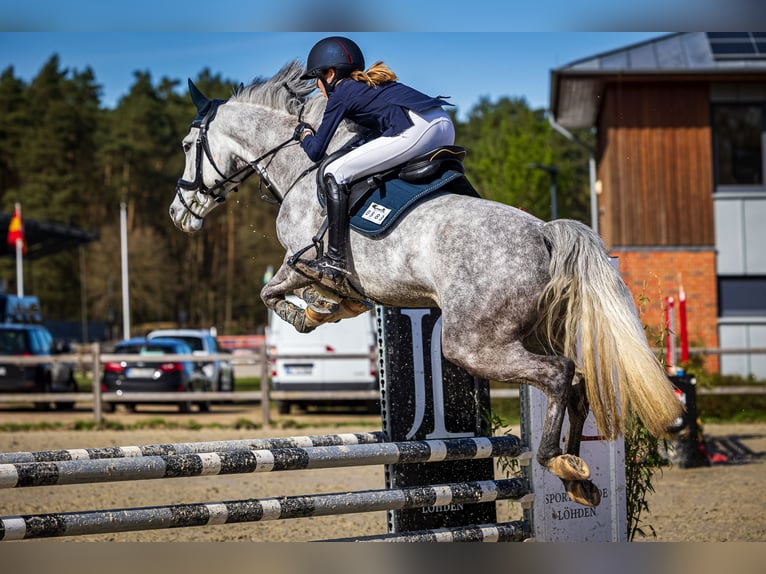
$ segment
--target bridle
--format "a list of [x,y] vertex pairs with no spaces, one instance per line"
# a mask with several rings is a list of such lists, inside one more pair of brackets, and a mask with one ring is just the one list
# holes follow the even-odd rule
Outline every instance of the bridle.
[[[177,181],[176,192],[178,199],[186,211],[195,218],[202,220],[204,217],[193,209],[194,205],[199,203],[193,200],[190,205],[184,198],[181,190],[194,191],[203,195],[211,197],[218,203],[224,202],[227,196],[220,192],[229,184],[235,184],[231,191],[236,192],[241,184],[254,174],[258,175],[260,180],[259,189],[265,187],[271,198],[261,191],[261,198],[270,203],[281,204],[285,197],[301,178],[317,168],[319,164],[315,164],[303,171],[284,193],[280,193],[268,176],[267,169],[269,165],[279,151],[291,144],[298,144],[293,137],[289,138],[237,170],[228,176],[220,170],[213,159],[208,140],[208,129],[220,105],[227,100],[216,99],[210,100],[205,113],[192,122],[191,127],[198,128],[198,133],[196,141],[196,156],[195,179],[191,181],[181,178]],[[221,178],[211,187],[206,186],[202,174],[203,162],[203,155]],[[265,166],[259,165],[268,158],[269,160]]]

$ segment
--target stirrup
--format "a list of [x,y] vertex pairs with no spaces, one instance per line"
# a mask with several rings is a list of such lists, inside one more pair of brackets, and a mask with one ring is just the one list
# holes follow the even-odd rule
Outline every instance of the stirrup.
[[330,259],[324,257],[319,259],[307,260],[293,258],[289,263],[291,267],[300,274],[314,281],[335,291],[345,292],[349,290],[350,285],[347,279],[352,275],[349,271],[342,267],[336,264]]
[[292,259],[290,264],[295,270],[308,276],[313,279],[319,279],[323,276],[332,277],[346,277],[350,276],[350,272],[345,267],[326,256],[310,260],[295,258]]

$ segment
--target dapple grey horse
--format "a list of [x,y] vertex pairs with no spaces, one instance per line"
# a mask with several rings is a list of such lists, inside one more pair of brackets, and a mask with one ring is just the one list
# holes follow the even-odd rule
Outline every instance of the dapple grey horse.
[[[273,78],[239,87],[228,100],[209,100],[189,81],[198,115],[183,143],[187,163],[169,211],[175,226],[188,233],[200,231],[205,217],[253,172],[281,205],[276,223],[277,235],[286,252],[284,263],[260,292],[266,305],[303,332],[325,321],[365,312],[371,303],[400,307],[439,307],[443,315],[442,348],[444,357],[476,376],[494,381],[530,384],[546,393],[547,408],[536,458],[539,463],[562,480],[571,499],[592,507],[600,502],[599,490],[591,483],[588,465],[578,456],[583,423],[592,408],[600,436],[611,440],[623,431],[627,411],[635,412],[654,436],[663,436],[683,410],[663,369],[649,347],[631,296],[611,263],[601,239],[588,227],[571,219],[546,222],[514,207],[474,197],[444,193],[420,203],[383,236],[374,239],[352,232],[350,242],[351,292],[331,293],[291,269],[287,259],[309,245],[324,219],[317,197],[314,167],[292,137],[298,119],[318,126],[326,100],[321,95],[309,96],[314,86],[300,79],[303,68],[296,60],[283,67]],[[340,148],[361,130],[347,122],[336,132],[329,153]],[[286,300],[284,295],[295,292],[311,303],[306,311]],[[570,422],[564,453],[561,447],[562,424],[568,410]],[[304,256],[315,257],[314,246]]]

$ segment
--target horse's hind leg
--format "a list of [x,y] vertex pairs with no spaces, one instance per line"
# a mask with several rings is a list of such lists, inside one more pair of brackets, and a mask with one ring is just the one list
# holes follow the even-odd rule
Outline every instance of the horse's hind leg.
[[[585,385],[582,375],[578,373],[575,378],[570,390],[567,411],[569,415],[569,427],[567,433],[565,454],[579,458],[583,429],[589,410],[589,405],[585,390]],[[587,506],[596,506],[600,503],[601,494],[597,487],[589,480],[561,480],[571,500]]]
[[530,384],[545,393],[548,400],[541,437],[536,458],[541,465],[563,480],[572,481],[583,481],[589,478],[590,472],[584,461],[571,454],[562,454],[560,443],[565,412],[569,403],[571,386],[575,371],[574,363],[565,357],[540,355],[529,352],[520,341],[496,345],[470,337],[464,328],[448,331],[445,326],[443,333],[443,352],[448,359],[477,375],[492,380]]
[[577,373],[571,387],[567,409],[569,417],[569,425],[565,452],[572,455],[579,457],[580,451],[580,445],[585,421],[589,411],[589,405],[585,390],[585,385],[581,374]]

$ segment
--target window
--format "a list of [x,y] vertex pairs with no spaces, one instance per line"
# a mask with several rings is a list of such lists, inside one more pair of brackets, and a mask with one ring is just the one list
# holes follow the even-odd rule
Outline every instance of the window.
[[716,184],[720,186],[762,186],[764,182],[763,175],[763,162],[764,106],[759,104],[733,104],[729,105],[716,105],[713,109],[713,123]]
[[761,317],[766,316],[766,276],[730,277],[722,276],[718,278],[719,286],[719,317]]

